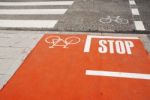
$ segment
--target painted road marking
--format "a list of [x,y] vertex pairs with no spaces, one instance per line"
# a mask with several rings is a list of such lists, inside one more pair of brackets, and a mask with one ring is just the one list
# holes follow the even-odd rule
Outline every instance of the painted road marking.
[[144,26],[143,21],[134,21],[134,22],[136,29],[137,30],[141,30],[145,31],[146,30]]
[[132,8],[131,10],[133,15],[140,15],[138,9],[136,8]]
[[68,47],[69,45],[78,44],[80,42],[80,38],[75,36],[67,37],[64,39],[59,36],[50,36],[46,38],[45,41],[45,42],[49,44],[49,48],[61,47],[64,48],[70,48]]
[[33,15],[37,15],[35,14],[40,15],[54,14],[63,14],[68,10],[66,9],[1,9],[0,12],[0,14],[11,15],[27,15],[25,14]]
[[[133,42],[132,41],[128,41],[114,40],[99,40],[99,48],[98,49],[99,53],[108,53],[108,52],[112,54],[114,54],[116,52],[118,54],[132,54],[132,49],[134,46]],[[107,44],[108,46],[109,47],[106,46]]]
[[[45,20],[41,18],[42,19],[33,20],[27,19],[29,20],[19,19],[14,20],[8,19],[6,20],[0,19],[0,28],[54,28],[58,21],[58,19],[53,19]],[[58,16],[59,14],[59,16],[63,14],[65,14],[68,9],[68,8],[66,9],[0,9],[0,15],[7,15],[5,16],[11,15],[13,16],[18,15],[18,16],[22,15],[26,16],[27,14],[30,18],[29,14],[30,15],[38,16],[43,15],[53,15]],[[0,6],[44,6],[51,5],[49,6],[57,5],[61,6],[62,5],[68,6],[73,4],[74,1],[50,1],[46,2],[0,2]]]
[[84,52],[89,52],[91,44],[92,39],[96,38],[103,39],[107,38],[110,39],[140,39],[137,37],[120,37],[106,36],[96,36],[88,35],[86,41],[84,49]]
[[135,1],[131,0],[129,0],[129,4],[132,5],[136,5]]
[[[150,74],[150,60],[146,51],[143,45],[139,39],[135,37],[134,39],[130,39],[126,37],[122,39],[122,38],[108,36],[109,38],[101,36],[97,36],[91,35],[75,35],[71,34],[67,35],[61,34],[46,34],[38,43],[36,47],[32,51],[28,57],[20,67],[11,79],[0,92],[0,100],[11,100],[13,96],[17,100],[29,100],[27,99],[36,100],[37,98],[41,98],[44,100],[72,100],[73,97],[76,100],[80,98],[83,100],[111,100],[113,96],[113,100],[128,100],[129,98],[132,100],[147,100],[147,98],[150,98],[150,81],[146,79],[138,79],[141,78],[147,78],[146,74]],[[135,47],[132,47],[132,44],[129,44],[129,47],[131,47],[132,54],[123,54],[123,55],[116,53],[112,54],[108,52],[106,53],[101,53],[97,50],[100,47],[99,42],[103,40],[108,41],[121,41],[125,43],[125,41],[131,41]],[[79,43],[69,47],[69,48],[65,49],[61,47],[52,48],[52,49],[48,48],[50,44],[46,43],[45,40],[52,36],[56,36],[52,43],[57,41],[58,36],[64,40],[69,37],[79,37],[81,41]],[[109,77],[101,76],[102,77],[86,75],[84,71],[90,71],[105,71],[105,74],[102,75],[108,75],[112,74],[113,76]],[[89,52],[84,53],[84,48],[87,42],[87,38],[91,38],[90,44],[90,48]],[[114,49],[116,52],[116,44],[109,48]],[[110,46],[107,44],[103,44],[107,47]],[[123,77],[118,78],[118,74]],[[119,72],[123,72],[122,76]],[[142,77],[140,76],[143,72]]]
[[119,16],[111,17],[113,16],[106,16],[108,17],[103,17],[99,19],[100,22],[104,24],[108,24],[114,22],[115,22],[119,24],[128,24],[130,22],[126,19],[122,18]]
[[0,20],[0,27],[15,28],[53,28],[58,21],[59,20]]
[[[137,6],[135,0],[129,0],[130,8],[132,15],[134,21],[135,29],[139,31],[145,31],[146,30],[144,26],[143,21],[141,19],[139,11]],[[138,18],[138,20],[135,20],[134,17]],[[133,7],[134,4],[135,7]]]
[[137,37],[126,37],[116,36],[118,37],[112,36],[101,36],[91,35],[87,35],[87,37],[91,39],[94,38],[99,38],[106,39],[104,38],[115,39],[140,39]]
[[40,6],[53,5],[72,5],[74,1],[48,1],[46,2],[0,2],[0,6]]
[[145,79],[150,80],[150,74],[146,74],[136,73],[132,73],[120,72],[106,71],[91,70],[90,70],[86,70],[85,74],[87,75],[98,76],[107,76],[114,77],[127,78],[140,79]]

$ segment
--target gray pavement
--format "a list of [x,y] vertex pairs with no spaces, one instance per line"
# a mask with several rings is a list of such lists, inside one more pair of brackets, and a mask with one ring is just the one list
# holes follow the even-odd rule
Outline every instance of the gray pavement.
[[[124,1],[125,0],[76,0],[74,4],[72,6],[64,16],[64,18],[59,21],[55,28],[57,28],[54,30],[72,31],[86,31],[105,32],[103,31],[108,32],[125,31],[132,31],[135,29],[133,23],[131,12],[129,7],[129,3],[128,0]],[[121,16],[120,17],[128,20],[130,22],[126,24],[120,24],[113,21],[110,23],[102,23],[98,20],[101,18],[104,18],[108,16],[114,17],[119,16]]]
[[[143,21],[146,30],[141,32],[149,34],[150,28],[150,23],[149,16],[150,18],[149,4],[150,4],[149,0],[133,0],[137,3],[136,4],[133,8],[138,8],[140,15],[138,16],[134,16],[131,12],[131,6],[128,1],[134,1],[132,0],[70,0],[68,1],[73,1],[73,4],[68,6],[68,5],[45,5],[35,6],[37,5],[31,6],[0,6],[0,10],[5,9],[10,10],[15,9],[19,10],[20,9],[26,9],[24,10],[31,9],[67,9],[67,10],[64,14],[60,15],[56,14],[43,14],[45,15],[37,14],[38,15],[33,14],[29,14],[25,15],[21,14],[18,15],[14,14],[1,14],[0,16],[0,20],[51,20],[58,20],[54,27],[44,27],[44,25],[40,27],[36,28],[37,27],[27,27],[29,28],[23,27],[0,27],[0,29],[16,29],[33,30],[37,30],[58,31],[69,31],[78,32],[82,31],[87,32],[120,32],[137,33],[142,31],[136,30],[136,28],[134,22],[138,20]],[[0,0],[2,2],[24,2],[22,1],[29,2],[40,2],[41,0],[4,0]],[[42,2],[47,1],[66,1],[64,0],[42,0],[42,1]],[[110,19],[104,19],[108,16],[112,17],[111,18],[111,22]],[[104,23],[100,22],[100,19],[102,19]],[[117,16],[121,16],[120,17],[117,21]]]
[[18,34],[21,32],[15,32],[11,34],[9,32],[7,33],[0,31],[0,89],[1,89],[16,71],[30,52],[35,46],[38,42],[40,38],[41,38],[43,34],[33,34],[29,32],[30,33],[22,34]]

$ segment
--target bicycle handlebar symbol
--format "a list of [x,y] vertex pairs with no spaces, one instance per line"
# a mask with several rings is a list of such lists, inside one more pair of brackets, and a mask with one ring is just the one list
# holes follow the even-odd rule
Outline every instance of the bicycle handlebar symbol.
[[64,39],[60,38],[60,36],[50,36],[46,38],[45,41],[45,42],[49,44],[49,48],[54,48],[56,46],[62,46],[64,48],[68,48],[68,46],[72,44],[76,44],[80,42],[80,38],[75,36],[71,36]]
[[126,19],[122,18],[119,16],[114,17],[108,16],[105,18],[103,18],[99,19],[100,22],[105,24],[110,23],[113,21],[119,24],[128,24],[130,22]]

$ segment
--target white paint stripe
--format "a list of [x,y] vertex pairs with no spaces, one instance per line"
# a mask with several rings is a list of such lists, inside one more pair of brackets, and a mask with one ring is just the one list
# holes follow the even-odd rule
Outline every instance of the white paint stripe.
[[132,5],[136,5],[135,1],[133,0],[129,0],[129,4]]
[[136,29],[137,30],[141,30],[142,31],[146,30],[142,21],[134,21],[134,22]]
[[88,35],[86,41],[84,49],[84,52],[89,52],[91,44],[91,38],[92,40],[91,36]]
[[74,1],[50,1],[48,2],[0,2],[0,6],[35,6],[48,5],[72,5]]
[[59,20],[0,20],[0,27],[9,28],[53,28],[58,21]]
[[137,8],[133,8],[131,9],[132,15],[140,15],[138,9]]
[[41,15],[46,14],[63,14],[68,10],[66,9],[9,9],[11,10],[5,9],[1,9],[0,12],[0,14],[5,14],[9,15],[13,14],[18,15],[23,14],[21,15],[30,14],[37,14]]
[[122,37],[110,36],[99,36],[93,35],[89,35],[86,37],[95,38],[102,38],[107,39],[105,38],[114,39],[140,39],[137,37]]
[[99,76],[106,76],[115,77],[128,78],[142,79],[145,79],[150,80],[150,74],[146,74],[136,73],[131,73],[119,72],[105,71],[89,70],[86,70],[86,74],[85,72],[86,75]]

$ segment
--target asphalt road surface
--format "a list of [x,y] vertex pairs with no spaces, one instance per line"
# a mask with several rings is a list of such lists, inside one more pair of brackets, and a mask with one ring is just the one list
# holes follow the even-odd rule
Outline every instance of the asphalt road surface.
[[67,1],[63,0],[0,0],[0,29],[15,29],[36,30],[41,30],[58,31],[89,32],[143,32],[148,33],[150,30],[150,19],[149,21],[150,15],[150,1],[148,0],[71,0]]

